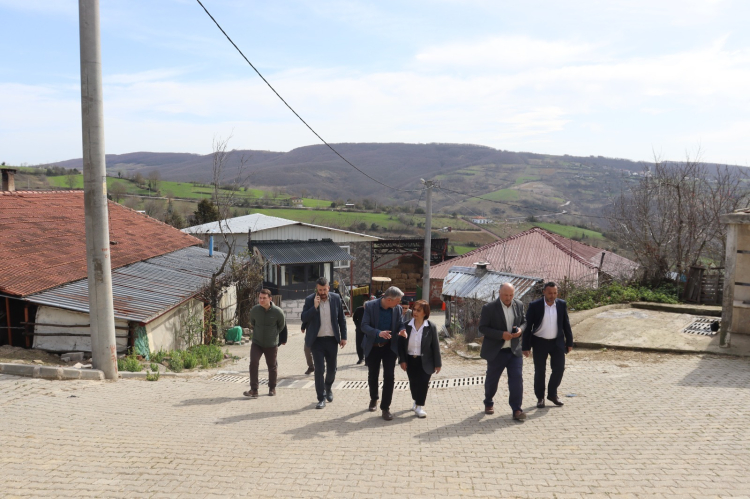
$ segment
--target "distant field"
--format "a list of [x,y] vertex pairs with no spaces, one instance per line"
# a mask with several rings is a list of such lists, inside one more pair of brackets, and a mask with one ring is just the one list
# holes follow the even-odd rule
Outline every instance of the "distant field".
[[[337,227],[349,227],[353,224],[366,223],[369,227],[374,223],[381,227],[389,229],[401,225],[397,215],[392,215],[381,213],[363,213],[322,210],[309,210],[265,208],[261,209],[251,209],[250,212],[285,218],[302,222]],[[451,226],[455,228],[468,229],[472,227],[465,222],[448,217],[438,217],[433,217],[433,229],[445,226]],[[415,224],[424,223],[424,215],[406,215],[406,219],[413,219]]]
[[561,225],[553,223],[542,223],[539,222],[532,224],[568,238],[579,237],[583,237],[593,239],[605,239],[602,233],[569,225]]
[[467,253],[478,248],[468,246],[452,245],[451,246],[454,250],[456,255],[462,255]]
[[516,177],[515,184],[518,185],[529,182],[538,181],[540,177],[536,176],[521,176],[517,178]]
[[495,201],[515,201],[519,199],[519,194],[517,190],[511,189],[502,189],[486,194],[482,195],[482,198]]
[[[198,200],[210,197],[213,191],[211,186],[195,186],[191,183],[187,182],[159,181],[159,188],[162,196],[169,194],[173,197]],[[137,187],[134,183],[126,179],[107,177],[107,185],[110,190],[115,183],[124,184],[129,194],[145,195],[154,194],[150,190]],[[248,188],[247,190],[235,192],[235,197],[240,198],[261,198],[274,195],[270,191]],[[315,199],[303,198],[303,206],[313,208],[330,206],[331,201]],[[68,188],[68,176],[53,176],[47,178],[50,184],[55,187]],[[83,189],[83,175],[76,175],[73,189]],[[285,199],[292,196],[281,194],[279,198]],[[226,193],[231,191],[222,191]]]

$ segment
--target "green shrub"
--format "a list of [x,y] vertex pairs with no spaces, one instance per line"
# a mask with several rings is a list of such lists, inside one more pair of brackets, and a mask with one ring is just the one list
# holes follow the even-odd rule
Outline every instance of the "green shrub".
[[672,304],[679,303],[679,286],[670,284],[663,285],[657,289],[652,289],[637,285],[625,285],[615,282],[597,289],[573,288],[569,290],[567,300],[571,308],[575,310],[586,310],[606,305],[642,301]]
[[218,365],[224,358],[224,354],[219,346],[214,344],[209,345],[198,345],[191,347],[188,351],[194,354],[198,360],[198,364],[205,368],[214,367]]
[[183,365],[185,369],[192,369],[196,367],[198,363],[198,357],[194,353],[190,352],[185,352],[182,356]]
[[156,372],[152,373],[147,373],[146,380],[149,381],[158,381],[160,377],[160,373],[159,372]]
[[143,371],[143,366],[136,356],[131,354],[117,361],[119,371],[138,372]]
[[160,350],[160,351],[151,355],[151,360],[156,363],[162,363],[163,360],[167,357],[168,353],[163,350]]
[[181,351],[175,350],[170,352],[169,366],[171,370],[175,372],[179,372],[183,371],[184,367],[183,357]]
[[152,372],[158,372],[158,365],[155,363],[151,363],[150,366]]

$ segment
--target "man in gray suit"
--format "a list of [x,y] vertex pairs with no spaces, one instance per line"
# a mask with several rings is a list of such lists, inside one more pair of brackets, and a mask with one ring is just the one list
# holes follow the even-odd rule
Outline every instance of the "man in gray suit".
[[302,322],[307,324],[305,335],[305,346],[311,349],[314,362],[314,374],[318,403],[315,409],[323,409],[326,405],[326,401],[333,402],[332,386],[334,382],[337,368],[337,346],[344,347],[347,342],[347,327],[340,296],[335,293],[330,293],[328,281],[325,277],[320,277],[316,282],[316,292],[306,298],[301,317]]
[[485,386],[485,413],[489,415],[494,414],[494,404],[493,399],[497,391],[500,377],[507,368],[509,393],[509,404],[512,410],[513,419],[521,421],[525,419],[526,415],[521,408],[523,397],[523,384],[522,373],[523,363],[521,343],[521,337],[526,326],[526,321],[522,302],[514,298],[514,286],[509,283],[503,283],[499,291],[499,299],[483,306],[480,318],[479,332],[484,335],[480,356],[487,361],[487,368]]
[[402,310],[399,304],[403,295],[402,291],[396,287],[389,287],[381,298],[369,301],[365,305],[361,327],[364,333],[363,348],[368,370],[368,382],[370,394],[370,399],[369,411],[376,412],[378,397],[378,382],[381,362],[383,366],[383,381],[382,400],[380,405],[383,419],[389,421],[393,419],[390,409],[395,381],[395,367],[398,356],[398,336],[406,337],[406,331],[402,318]]

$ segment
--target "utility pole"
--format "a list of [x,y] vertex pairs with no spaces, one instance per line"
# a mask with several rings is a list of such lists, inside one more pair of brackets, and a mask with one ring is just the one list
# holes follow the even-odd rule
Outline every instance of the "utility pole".
[[431,252],[431,237],[432,215],[432,201],[431,197],[433,187],[437,186],[437,181],[427,181],[420,179],[425,186],[426,190],[426,215],[425,228],[424,251],[423,274],[422,298],[429,303],[430,293],[430,274]]
[[103,104],[99,10],[99,0],[79,0],[79,14],[83,164],[85,223],[92,358],[94,367],[103,371],[106,379],[113,380],[118,379],[116,341],[112,290],[108,214],[106,191],[106,175],[103,120]]

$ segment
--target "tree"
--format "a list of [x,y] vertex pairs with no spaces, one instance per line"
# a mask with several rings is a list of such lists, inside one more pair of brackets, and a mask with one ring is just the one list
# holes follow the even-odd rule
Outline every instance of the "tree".
[[77,174],[72,171],[74,170],[69,170],[67,174],[66,175],[66,185],[67,185],[69,189],[73,189],[76,187],[77,179]]
[[143,175],[139,172],[136,172],[133,177],[134,182],[137,186],[142,188],[144,186],[145,182]]
[[158,193],[161,179],[159,172],[156,170],[152,170],[148,175],[147,182],[149,190],[153,191],[154,193]]
[[211,222],[218,221],[220,217],[219,211],[215,204],[210,200],[205,198],[198,203],[197,208],[193,214],[194,221],[196,225],[199,225]]
[[668,279],[672,271],[680,276],[686,275],[690,266],[698,264],[702,259],[710,259],[716,264],[722,267],[725,255],[726,226],[719,221],[720,215],[748,206],[747,173],[735,167],[719,166],[709,167],[700,161],[700,152],[693,158],[687,156],[684,162],[664,162],[656,158],[651,169],[646,169],[644,174],[632,188],[619,194],[606,214],[614,240],[631,252],[642,268],[644,281],[656,284]]
[[144,210],[147,215],[153,218],[162,219],[165,211],[164,206],[162,200],[156,199],[148,199],[144,204]]
[[110,187],[109,192],[115,202],[120,203],[121,199],[124,197],[127,192],[127,188],[124,183],[117,181],[119,182],[113,182],[112,186]]
[[166,212],[164,219],[165,223],[179,229],[185,228],[185,222],[183,218],[174,208],[173,203],[171,199],[169,199]]

